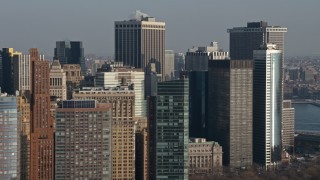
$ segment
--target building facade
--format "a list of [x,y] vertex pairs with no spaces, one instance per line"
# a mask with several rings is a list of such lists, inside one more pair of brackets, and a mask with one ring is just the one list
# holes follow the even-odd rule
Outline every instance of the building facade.
[[133,89],[135,93],[135,116],[144,117],[146,117],[146,100],[144,100],[145,86],[145,73],[140,69],[135,69],[127,67],[117,67],[119,68],[114,67],[110,72],[101,72],[97,73],[96,78],[96,87],[103,87],[105,88],[116,87],[124,83],[128,84],[128,85],[132,84],[133,85]]
[[160,67],[157,73],[162,75],[164,70],[165,46],[165,22],[158,22],[152,17],[141,16],[134,19],[126,21],[115,21],[115,60],[123,62],[123,65],[128,66],[145,69],[150,61],[156,61],[160,63]]
[[269,43],[273,43],[277,45],[278,49],[284,53],[284,33],[287,32],[287,28],[279,26],[268,26],[268,22],[261,21],[259,22],[248,22],[246,27],[236,27],[227,30],[230,35],[230,59],[240,59],[238,60],[246,59],[253,59],[253,50],[259,49],[261,44]]
[[28,55],[16,52],[13,56],[12,58],[13,60],[13,73],[14,91],[18,91],[23,92],[27,90],[30,90],[30,55]]
[[54,60],[50,68],[50,96],[54,96],[61,99],[62,100],[66,100],[67,98],[67,89],[66,78],[66,74],[62,68],[58,60]]
[[14,83],[13,64],[13,56],[21,54],[20,52],[15,52],[13,48],[3,48],[1,52],[1,59],[2,73],[1,75],[2,77],[1,92],[3,92],[7,93],[11,95],[15,94],[14,87]]
[[195,139],[190,139],[190,141],[188,145],[189,161],[189,176],[196,175],[204,175],[208,176],[211,175],[220,175],[222,171],[222,155],[223,153],[222,148],[219,144],[219,143],[212,141],[206,141],[206,139],[202,138],[193,138]]
[[281,160],[282,146],[281,130],[282,108],[282,96],[283,72],[282,51],[276,49],[276,45],[272,44],[265,44],[267,45],[262,45],[260,50],[255,50],[254,53],[253,87],[253,161],[258,164],[265,166],[268,169],[277,166]]
[[294,133],[295,127],[295,109],[292,107],[291,100],[283,100],[282,120],[282,143],[283,149],[289,150],[289,149],[294,147],[294,137],[295,131]]
[[77,88],[80,86],[81,82],[84,78],[85,77],[81,75],[81,66],[78,64],[65,64],[61,66],[66,75],[66,79],[67,93],[67,99],[71,99],[72,95],[72,93],[73,89]]
[[86,75],[87,68],[85,62],[84,52],[83,43],[80,41],[57,41],[56,43],[56,47],[54,50],[54,59],[58,59],[62,65],[67,64],[79,64],[81,67],[81,71],[82,75]]
[[76,91],[72,94],[74,99],[88,100],[92,99],[96,100],[100,103],[108,103],[112,104],[112,110],[111,133],[111,143],[112,153],[111,152],[112,161],[111,159],[112,164],[111,173],[112,179],[117,180],[127,179],[128,180],[133,180],[135,177],[135,141],[134,122],[135,94],[133,90],[128,89],[128,87],[120,87],[116,88],[105,89],[101,88],[92,88],[84,89]]
[[76,179],[112,179],[110,169],[111,171],[111,131],[112,105],[108,104],[98,103],[94,100],[70,100],[62,102],[56,113],[55,153],[55,180]]
[[167,81],[158,83],[158,87],[156,105],[156,158],[156,175],[155,179],[160,180],[169,179],[184,180],[188,180],[188,153],[189,131],[189,79],[180,79],[182,80]]
[[208,96],[207,101],[208,105],[207,114],[206,138],[211,141],[213,140],[218,142],[222,147],[224,152],[223,155],[223,164],[234,168],[252,166],[252,93],[253,89],[252,84],[253,64],[251,60],[224,60],[222,61],[218,60],[216,61],[209,61],[208,80]]
[[19,122],[18,107],[17,98],[13,96],[7,96],[7,94],[0,94],[0,131],[1,143],[0,150],[1,154],[0,163],[0,179],[20,179],[20,138],[19,131],[20,127]]
[[31,71],[30,79],[31,91],[31,128],[30,169],[30,179],[54,179],[54,131],[52,119],[50,113],[50,76],[49,74],[50,70],[49,66],[49,62],[44,60],[40,60],[39,57],[38,50],[34,48],[30,49]]

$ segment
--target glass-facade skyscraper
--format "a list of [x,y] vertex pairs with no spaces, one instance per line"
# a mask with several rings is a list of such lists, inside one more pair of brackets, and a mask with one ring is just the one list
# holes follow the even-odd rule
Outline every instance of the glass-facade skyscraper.
[[0,152],[1,157],[0,160],[0,179],[19,179],[19,167],[20,169],[19,157],[20,153],[19,152],[19,132],[18,111],[17,98],[12,96],[6,96],[3,94],[1,94],[0,101],[0,141],[1,139]]
[[260,50],[255,50],[253,58],[254,59],[253,82],[253,161],[258,164],[265,166],[267,169],[277,165],[281,160],[282,147],[281,130],[282,106],[282,85],[283,81],[282,74],[283,65],[282,58],[282,51],[276,49],[276,44],[266,44],[261,46]]
[[169,81],[163,82],[159,82],[157,88],[156,113],[156,175],[155,179],[160,180],[170,179],[181,180],[188,180],[188,153],[189,131],[189,79],[182,79],[180,80]]
[[80,64],[81,66],[81,72],[84,76],[86,74],[87,68],[85,63],[84,52],[83,43],[80,41],[57,41],[56,43],[56,47],[54,50],[54,58],[59,60],[61,65],[68,64]]

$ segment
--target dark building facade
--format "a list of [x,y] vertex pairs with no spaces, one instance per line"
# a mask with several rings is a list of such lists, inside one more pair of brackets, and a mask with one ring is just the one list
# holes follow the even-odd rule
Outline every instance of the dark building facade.
[[115,60],[118,61],[123,62],[123,65],[132,67],[145,69],[145,68],[151,60],[159,62],[161,66],[157,72],[159,74],[163,74],[164,67],[165,49],[165,22],[158,22],[152,17],[140,17],[142,18],[125,21],[115,21]]
[[158,83],[158,88],[156,104],[156,157],[154,157],[156,160],[156,179],[159,180],[169,179],[184,180],[188,180],[188,158],[189,128],[189,79],[180,79],[182,80],[167,81]]
[[222,147],[223,151],[223,164],[232,167],[244,167],[252,165],[252,70],[253,64],[251,60],[217,60],[215,61],[209,61],[208,80],[207,114],[206,135],[207,140],[218,142]]
[[207,90],[208,72],[206,71],[192,71],[190,72],[189,73],[189,91],[190,97],[189,102],[190,100],[189,109],[190,107],[189,114],[189,136],[195,138],[205,138],[206,136],[207,112]]
[[56,43],[56,47],[54,50],[54,59],[58,59],[60,61],[61,65],[68,64],[80,64],[81,68],[82,75],[86,75],[87,68],[85,62],[84,52],[83,43],[80,41],[57,41]]
[[230,58],[233,59],[243,60],[248,59],[253,59],[253,50],[259,49],[260,45],[266,43],[275,43],[280,50],[284,51],[284,33],[287,32],[287,28],[279,26],[269,26],[267,22],[262,21],[258,22],[248,22],[246,27],[236,27],[227,30],[230,35],[230,42],[229,40],[230,48]]
[[13,48],[3,48],[1,52],[0,50],[1,69],[1,79],[0,77],[1,83],[1,92],[5,92],[9,94],[14,94],[14,90],[13,71],[13,52],[14,54]]

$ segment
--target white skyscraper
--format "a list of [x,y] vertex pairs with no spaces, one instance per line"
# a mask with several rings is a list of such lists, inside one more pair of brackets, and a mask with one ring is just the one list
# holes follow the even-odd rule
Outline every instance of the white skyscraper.
[[23,54],[20,52],[15,52],[13,55],[13,68],[14,86],[14,90],[17,91],[21,91],[30,90],[30,55],[28,54]]
[[267,169],[278,164],[281,160],[282,147],[281,130],[282,106],[282,82],[283,84],[282,71],[283,66],[282,59],[282,51],[276,49],[276,44],[266,44],[261,46],[260,50],[254,50],[253,59],[254,59],[253,82],[253,158],[254,162],[265,166]]

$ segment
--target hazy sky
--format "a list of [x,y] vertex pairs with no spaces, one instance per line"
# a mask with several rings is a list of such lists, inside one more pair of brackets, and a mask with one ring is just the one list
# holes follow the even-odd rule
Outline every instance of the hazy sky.
[[231,27],[246,26],[247,21],[258,21],[263,20],[268,21],[270,25],[280,25],[288,28],[285,41],[286,56],[299,55],[311,55],[320,54],[320,0],[314,0],[233,0],[1,0],[0,5],[0,48],[7,47],[13,47],[18,51],[27,52],[30,47],[38,47],[42,53],[52,56],[56,41],[63,40],[83,41],[86,54],[93,53],[99,55],[107,55],[112,56],[114,52],[114,20],[127,20],[138,9],[154,17],[158,20],[166,22],[166,49],[172,49],[176,52],[184,52],[193,46],[206,45],[213,41],[217,41],[223,49],[229,50],[229,36],[226,30]]

